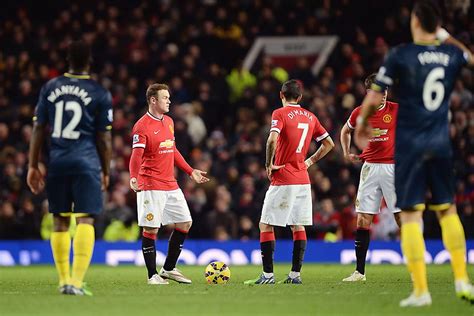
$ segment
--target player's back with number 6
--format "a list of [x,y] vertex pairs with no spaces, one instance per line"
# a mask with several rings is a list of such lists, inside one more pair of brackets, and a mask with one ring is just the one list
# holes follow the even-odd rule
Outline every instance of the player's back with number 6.
[[[445,29],[440,28],[442,14],[435,2],[419,0],[413,7],[410,23],[413,43],[403,45],[391,50],[379,71],[371,90],[365,98],[359,118],[360,122],[356,128],[356,142],[363,148],[371,129],[366,119],[372,115],[383,97],[382,91],[392,85],[398,88],[399,102],[395,147],[395,185],[397,200],[396,204],[401,210],[401,247],[413,280],[413,293],[399,303],[402,307],[430,305],[432,301],[428,288],[425,262],[424,258],[425,248],[422,229],[422,211],[426,208],[435,211],[441,227],[444,246],[449,251],[455,282],[455,290],[458,297],[474,302],[474,288],[470,283],[466,268],[466,246],[464,232],[454,201],[454,177],[451,146],[449,135],[449,100],[457,76],[462,66],[467,64],[474,65],[472,53],[461,43],[449,35]],[[426,201],[428,191],[430,200]]]
[[456,46],[438,43],[425,43],[415,42],[395,47],[387,57],[377,76],[373,89],[383,89],[393,84],[393,78],[403,78],[398,83],[399,108],[396,138],[396,154],[406,156],[407,152],[422,156],[427,154],[445,157],[451,155],[451,148],[448,127],[448,120],[449,100],[458,72],[467,62],[467,56],[461,49]]

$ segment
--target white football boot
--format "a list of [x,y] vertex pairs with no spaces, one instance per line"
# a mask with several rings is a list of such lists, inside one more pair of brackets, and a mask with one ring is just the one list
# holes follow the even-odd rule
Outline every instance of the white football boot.
[[417,307],[428,306],[432,304],[432,301],[431,296],[429,292],[427,292],[419,296],[416,296],[414,292],[409,296],[409,297],[401,301],[400,302],[400,307]]
[[193,282],[188,278],[183,275],[178,269],[174,268],[173,270],[169,271],[167,271],[162,268],[161,267],[159,274],[163,279],[167,279],[175,281],[179,283],[190,284]]
[[169,284],[169,282],[161,277],[157,274],[154,274],[152,277],[147,280],[147,284],[152,285],[162,285]]
[[350,276],[343,279],[342,281],[347,282],[353,282],[366,281],[366,276],[363,274],[362,274],[356,270]]
[[469,302],[474,305],[474,286],[467,281],[455,281],[455,287],[456,295],[460,298]]

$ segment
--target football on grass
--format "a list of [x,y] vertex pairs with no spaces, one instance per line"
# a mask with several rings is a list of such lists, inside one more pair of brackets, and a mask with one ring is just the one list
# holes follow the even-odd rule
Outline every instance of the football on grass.
[[222,262],[214,261],[216,262],[212,262],[206,267],[205,272],[205,277],[208,284],[224,284],[228,282],[230,278],[231,274],[229,267],[224,263]]

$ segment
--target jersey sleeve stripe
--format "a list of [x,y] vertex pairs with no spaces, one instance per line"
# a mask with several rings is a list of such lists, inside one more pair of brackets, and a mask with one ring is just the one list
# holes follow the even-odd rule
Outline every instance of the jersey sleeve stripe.
[[270,129],[270,132],[274,131],[280,133],[281,133],[281,130],[279,128],[275,127],[274,127]]
[[350,129],[354,130],[355,128],[355,127],[351,125],[350,121],[348,119],[347,124],[347,125]]
[[144,148],[147,146],[144,144],[136,143],[138,144],[134,144],[133,143],[132,148]]
[[314,139],[318,142],[328,137],[329,135],[327,132],[322,135]]

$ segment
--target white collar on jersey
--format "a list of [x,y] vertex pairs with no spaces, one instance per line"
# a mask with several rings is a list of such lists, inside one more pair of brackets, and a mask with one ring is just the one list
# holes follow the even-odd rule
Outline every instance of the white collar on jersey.
[[164,119],[164,115],[161,119],[155,116],[149,112],[147,110],[147,115],[153,119],[159,121],[163,121]]
[[294,107],[300,107],[300,105],[298,104],[291,103],[287,103],[287,106]]
[[380,105],[377,109],[379,111],[384,109],[386,105],[386,100],[381,107]]

